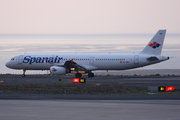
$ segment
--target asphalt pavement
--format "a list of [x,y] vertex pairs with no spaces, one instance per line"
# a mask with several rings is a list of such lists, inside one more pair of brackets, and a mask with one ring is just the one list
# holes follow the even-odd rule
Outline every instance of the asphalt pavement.
[[[180,77],[131,77],[113,76],[96,76],[92,78],[88,78],[87,76],[83,76],[83,78],[86,78],[86,84],[94,84],[99,85],[103,84],[107,85],[111,85],[130,86],[173,86],[177,89],[180,89]],[[25,84],[29,84],[44,83],[48,83],[63,82],[72,83],[73,77],[75,76],[64,76],[66,75],[61,76],[43,75],[28,75],[25,77],[23,77],[19,75],[0,75],[0,85],[10,85]]]

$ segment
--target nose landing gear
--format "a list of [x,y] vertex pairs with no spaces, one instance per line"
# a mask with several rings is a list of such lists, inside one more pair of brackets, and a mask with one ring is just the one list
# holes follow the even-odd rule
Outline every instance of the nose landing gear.
[[25,74],[26,70],[23,70],[22,78],[23,77],[27,76]]

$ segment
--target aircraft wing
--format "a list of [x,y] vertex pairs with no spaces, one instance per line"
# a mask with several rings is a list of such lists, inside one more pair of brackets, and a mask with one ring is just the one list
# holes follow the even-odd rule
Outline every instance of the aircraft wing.
[[94,70],[99,69],[97,67],[90,65],[80,65],[73,61],[73,59],[71,60],[69,60],[64,63],[64,65],[58,65],[60,66],[68,68],[73,68],[77,69],[81,71]]
[[79,65],[75,62],[74,63],[73,59],[69,61],[67,61],[65,62],[64,67],[69,68],[76,68],[76,69],[85,71],[86,70],[83,66]]

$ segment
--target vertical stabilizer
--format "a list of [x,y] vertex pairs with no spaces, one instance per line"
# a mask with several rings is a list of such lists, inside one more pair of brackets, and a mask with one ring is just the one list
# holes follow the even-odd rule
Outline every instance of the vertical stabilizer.
[[147,45],[143,50],[143,51],[139,53],[141,54],[147,54],[160,55],[162,50],[164,39],[166,32],[166,30],[159,30]]

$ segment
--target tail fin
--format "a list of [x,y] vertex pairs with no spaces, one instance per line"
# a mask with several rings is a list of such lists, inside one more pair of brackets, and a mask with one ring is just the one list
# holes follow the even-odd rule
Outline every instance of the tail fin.
[[166,32],[166,30],[159,30],[147,45],[143,50],[143,51],[139,53],[141,54],[149,54],[160,55],[162,50],[164,39]]

